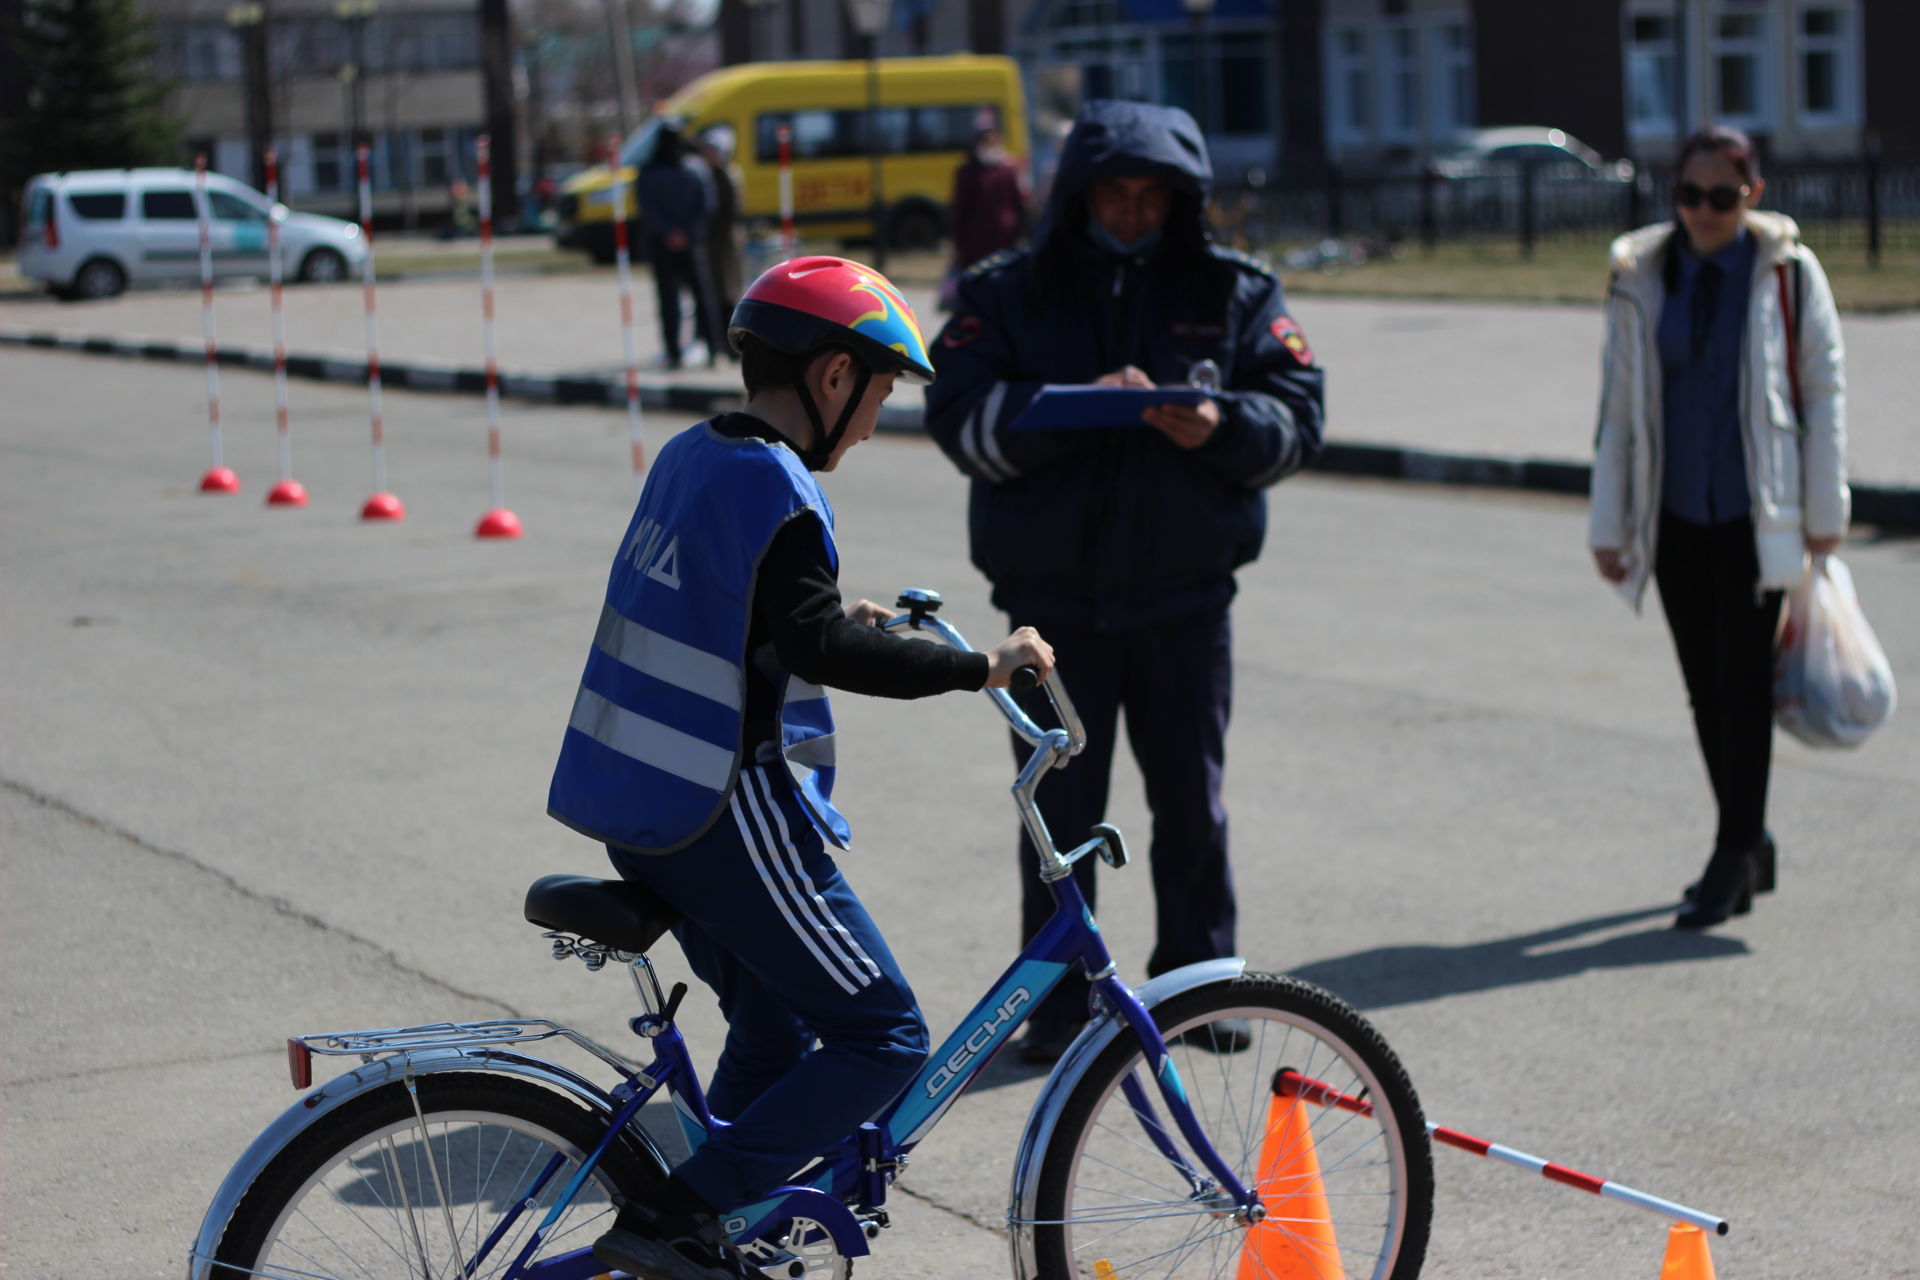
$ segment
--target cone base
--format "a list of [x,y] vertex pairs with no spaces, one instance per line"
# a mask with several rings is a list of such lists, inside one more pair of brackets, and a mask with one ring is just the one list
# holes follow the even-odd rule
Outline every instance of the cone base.
[[475,536],[479,538],[493,538],[516,539],[522,536],[523,530],[518,517],[510,511],[503,508],[498,508],[487,512],[476,527]]
[[380,521],[395,522],[403,520],[405,515],[404,506],[396,496],[390,493],[382,492],[371,496],[362,507],[359,518],[364,521]]
[[216,466],[207,471],[203,476],[199,484],[199,491],[213,493],[226,493],[237,492],[240,488],[240,482],[235,472],[223,466]]
[[302,507],[308,505],[309,495],[302,485],[296,481],[289,479],[279,482],[269,493],[266,500],[268,505]]

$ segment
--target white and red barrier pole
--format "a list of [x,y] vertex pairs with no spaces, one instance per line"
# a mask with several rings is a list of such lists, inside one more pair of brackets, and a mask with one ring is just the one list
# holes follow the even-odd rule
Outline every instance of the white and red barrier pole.
[[362,521],[398,521],[404,519],[404,507],[400,500],[387,490],[387,481],[383,407],[377,333],[376,272],[373,232],[369,148],[362,145],[356,148],[357,188],[361,229],[366,251],[362,271],[364,323],[367,348],[367,382],[369,395],[373,481],[375,491],[361,508]]
[[[1542,1177],[1719,1235],[1725,1235],[1730,1227],[1725,1219],[1495,1143],[1429,1122],[1426,1127],[1431,1140],[1538,1174]],[[1321,1106],[1331,1106],[1361,1115],[1372,1115],[1372,1104],[1346,1094],[1323,1082],[1285,1068],[1276,1074],[1272,1089],[1280,1097],[1296,1097]]]
[[523,531],[519,518],[504,507],[504,487],[499,406],[500,401],[495,332],[491,178],[490,173],[490,137],[482,134],[476,142],[485,361],[485,387],[492,508],[482,517],[474,533],[481,538],[519,538]]
[[619,158],[618,137],[611,137],[609,143],[612,178],[611,200],[613,212],[619,300],[625,359],[625,385],[632,469],[637,491],[644,486],[645,457],[638,371],[638,359],[632,296],[628,225],[623,167]]
[[282,262],[278,220],[274,219],[272,206],[277,205],[279,189],[277,151],[269,146],[264,156],[269,207],[267,228],[275,387],[276,426],[279,460],[279,481],[269,493],[266,501],[269,506],[307,506],[308,492],[293,478],[284,327]]
[[236,474],[223,464],[223,443],[220,416],[220,399],[213,303],[213,275],[209,208],[206,185],[206,155],[202,153],[195,156],[201,284],[211,462],[199,485],[202,492],[235,492],[241,487]]
[[794,218],[793,182],[791,164],[791,127],[782,123],[777,129],[779,201],[781,234],[781,251],[783,260],[792,258],[796,251]]

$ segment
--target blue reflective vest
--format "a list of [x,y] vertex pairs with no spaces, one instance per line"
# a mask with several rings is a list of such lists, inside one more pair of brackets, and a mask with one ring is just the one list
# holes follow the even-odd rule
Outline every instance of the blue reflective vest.
[[[728,438],[703,425],[670,439],[656,458],[610,575],[605,603],[549,790],[549,813],[597,840],[640,852],[667,852],[685,846],[723,817],[742,762],[746,647],[757,569],[774,535],[790,519],[812,510],[826,528],[828,560],[837,570],[832,508],[812,475],[789,448],[750,438]],[[763,665],[778,694],[781,757],[822,834],[843,849],[849,841],[848,825],[829,800],[834,778],[833,727],[826,691]]]

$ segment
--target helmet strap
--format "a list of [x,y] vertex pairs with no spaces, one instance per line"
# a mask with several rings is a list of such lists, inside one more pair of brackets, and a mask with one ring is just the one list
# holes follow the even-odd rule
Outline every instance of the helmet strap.
[[858,371],[855,377],[852,393],[831,431],[825,429],[823,417],[806,383],[804,375],[794,383],[799,399],[813,429],[814,443],[800,454],[803,462],[812,472],[823,469],[844,436],[853,416],[862,402],[873,377],[873,369],[855,355],[851,360]]

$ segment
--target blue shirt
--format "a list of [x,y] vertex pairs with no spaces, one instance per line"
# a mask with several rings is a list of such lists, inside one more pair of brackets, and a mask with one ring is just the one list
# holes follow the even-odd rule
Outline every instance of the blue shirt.
[[1754,238],[1743,228],[1731,243],[1705,259],[1695,253],[1683,233],[1675,235],[1673,275],[1656,334],[1663,373],[1663,427],[1665,458],[1662,500],[1666,511],[1696,524],[1710,525],[1747,517],[1751,504],[1740,418],[1740,369],[1756,248]]

